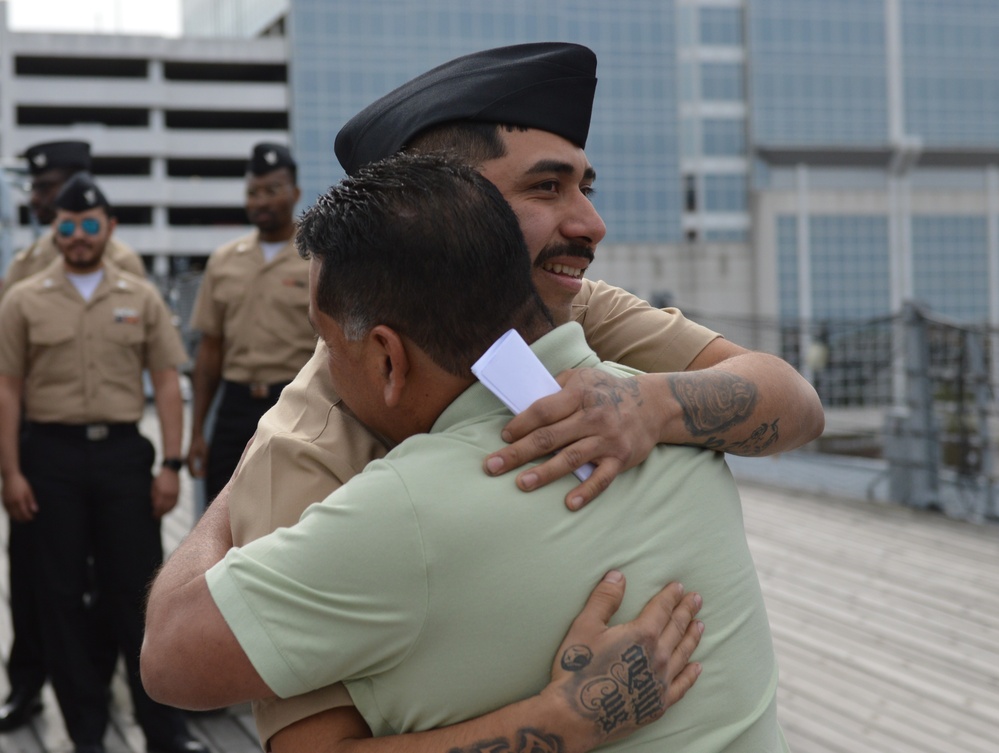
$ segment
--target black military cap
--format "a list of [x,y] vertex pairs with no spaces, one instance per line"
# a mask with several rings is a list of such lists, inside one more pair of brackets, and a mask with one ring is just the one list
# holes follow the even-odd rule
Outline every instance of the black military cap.
[[90,144],[83,141],[56,141],[36,144],[28,148],[24,155],[28,162],[29,171],[33,175],[55,168],[75,170],[90,170],[91,165]]
[[462,120],[508,124],[540,129],[560,135],[581,147],[585,147],[596,83],[596,57],[592,50],[577,44],[549,42],[516,45],[477,52],[447,62],[411,80],[371,104],[351,119],[341,130],[335,140],[335,153],[347,173],[351,174],[364,164],[388,157],[402,149],[414,136],[431,126]]
[[248,167],[249,171],[256,176],[264,175],[280,168],[288,168],[294,172],[297,166],[288,147],[277,143],[264,142],[258,144],[254,147]]
[[111,214],[111,207],[106,197],[94,181],[93,176],[87,172],[77,172],[63,186],[56,197],[55,204],[57,208],[72,212],[84,212],[97,207],[103,207]]

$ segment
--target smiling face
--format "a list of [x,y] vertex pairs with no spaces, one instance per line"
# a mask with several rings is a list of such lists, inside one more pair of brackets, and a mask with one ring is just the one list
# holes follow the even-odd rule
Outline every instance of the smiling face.
[[507,152],[503,157],[484,162],[479,168],[480,173],[498,187],[517,215],[533,264],[533,280],[538,291],[558,325],[569,321],[572,301],[581,288],[583,275],[594,256],[596,246],[605,237],[606,227],[591,202],[595,173],[581,148],[552,133],[534,129],[510,132],[500,128],[500,134]]

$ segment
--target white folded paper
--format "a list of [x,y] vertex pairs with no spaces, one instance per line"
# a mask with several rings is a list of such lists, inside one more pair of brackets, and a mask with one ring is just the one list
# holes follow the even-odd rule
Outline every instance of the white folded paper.
[[[514,330],[509,330],[496,341],[472,366],[472,372],[503,404],[515,414],[522,412],[536,400],[559,391],[560,386],[519,334]],[[588,479],[594,469],[592,464],[588,463],[573,472],[582,481]]]

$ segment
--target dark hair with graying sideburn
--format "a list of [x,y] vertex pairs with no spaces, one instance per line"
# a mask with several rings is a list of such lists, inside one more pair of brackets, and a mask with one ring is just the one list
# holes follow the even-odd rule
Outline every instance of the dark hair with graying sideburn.
[[470,376],[470,366],[504,331],[516,327],[529,342],[555,326],[532,283],[530,258],[515,214],[496,187],[471,168],[441,154],[400,154],[366,166],[329,189],[299,220],[296,240],[301,254],[321,262],[316,295],[316,307],[337,322],[348,339],[358,340],[379,324],[388,326],[414,342],[440,367],[457,376]]

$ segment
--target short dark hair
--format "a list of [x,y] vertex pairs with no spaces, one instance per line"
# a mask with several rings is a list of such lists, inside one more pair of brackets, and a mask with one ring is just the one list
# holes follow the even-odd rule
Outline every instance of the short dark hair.
[[471,168],[441,154],[402,154],[365,166],[324,193],[300,218],[296,238],[300,252],[321,262],[316,295],[316,307],[337,322],[348,339],[358,340],[379,324],[387,325],[414,342],[442,369],[459,376],[470,376],[470,366],[504,331],[515,327],[530,341],[553,327],[551,317],[533,286],[531,261],[516,215],[495,186]]
[[508,132],[529,130],[524,126],[475,121],[452,121],[447,123],[431,127],[414,137],[405,147],[405,151],[422,153],[439,152],[451,155],[466,165],[477,167],[488,161],[506,156],[506,148],[499,134],[501,128]]

